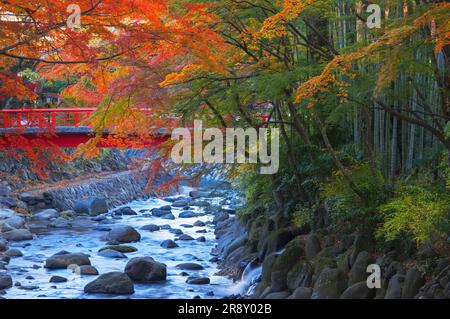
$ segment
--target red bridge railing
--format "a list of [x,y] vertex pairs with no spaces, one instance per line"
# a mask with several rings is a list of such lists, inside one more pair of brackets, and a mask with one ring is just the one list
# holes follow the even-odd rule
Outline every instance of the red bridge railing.
[[49,109],[22,109],[0,110],[0,128],[38,127],[42,128],[46,127],[67,126],[80,126],[82,122],[89,118],[92,113],[97,109],[93,108],[75,108],[53,109]]

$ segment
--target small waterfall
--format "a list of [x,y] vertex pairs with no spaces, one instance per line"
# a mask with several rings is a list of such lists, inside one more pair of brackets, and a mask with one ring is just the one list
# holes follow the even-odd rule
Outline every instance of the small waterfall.
[[232,287],[229,290],[230,293],[235,295],[250,296],[253,294],[256,287],[259,282],[261,277],[262,267],[258,262],[257,264],[256,259],[247,265],[243,272],[241,279]]

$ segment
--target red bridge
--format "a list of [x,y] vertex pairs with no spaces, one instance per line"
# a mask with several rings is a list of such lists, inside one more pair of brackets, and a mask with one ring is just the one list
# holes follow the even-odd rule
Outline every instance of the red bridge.
[[[96,111],[96,108],[46,108],[44,109],[24,109],[0,110],[0,148],[25,148],[31,145],[35,147],[54,146],[69,148],[73,148],[77,147],[81,144],[87,142],[98,135],[89,125],[89,119],[92,113]],[[101,135],[96,147],[119,148],[153,148],[158,146],[169,138],[170,130],[163,128],[151,128],[150,126],[149,130],[154,130],[146,137],[131,133],[124,137],[119,138],[112,132],[104,131]],[[270,115],[263,113],[259,113],[255,115],[261,119],[264,127],[270,120]],[[173,127],[177,119],[173,118],[168,118],[163,121]],[[150,116],[150,109],[139,109],[140,114]]]
[[[89,125],[89,118],[96,108],[64,108],[58,109],[26,109],[0,110],[0,148],[22,148],[28,145],[49,145],[62,147],[73,148],[87,142],[97,135]],[[167,129],[156,129],[151,138],[144,140],[135,134],[131,134],[125,138],[120,139],[120,143],[116,143],[110,138],[112,134],[106,131],[102,135],[96,147],[150,148],[155,147],[166,141],[170,135]],[[149,114],[150,110],[146,109],[140,111],[145,114]]]

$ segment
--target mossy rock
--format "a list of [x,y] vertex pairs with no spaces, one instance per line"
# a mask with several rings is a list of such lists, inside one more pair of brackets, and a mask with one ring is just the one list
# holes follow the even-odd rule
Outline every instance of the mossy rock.
[[287,243],[288,243],[296,237],[301,234],[301,228],[294,226],[290,226],[276,231],[270,234],[267,240],[267,245],[266,250],[264,255],[276,252],[285,247]]
[[304,259],[302,259],[295,264],[290,270],[287,275],[287,287],[293,291],[299,287],[310,287],[312,284],[312,280],[314,268],[310,262]]
[[286,280],[288,272],[293,268],[295,264],[301,260],[305,255],[304,245],[304,241],[298,237],[297,239],[293,240],[286,245],[285,249],[276,259],[272,269],[271,284],[273,291],[281,291],[287,288],[287,280]]
[[106,250],[112,250],[117,251],[123,253],[129,253],[136,252],[138,249],[132,246],[120,245],[108,245],[110,246],[106,246],[99,249],[99,252]]
[[320,273],[326,268],[337,268],[337,265],[336,260],[334,257],[330,256],[329,252],[325,249],[326,250],[323,250],[315,257],[314,262],[314,272],[316,273]]

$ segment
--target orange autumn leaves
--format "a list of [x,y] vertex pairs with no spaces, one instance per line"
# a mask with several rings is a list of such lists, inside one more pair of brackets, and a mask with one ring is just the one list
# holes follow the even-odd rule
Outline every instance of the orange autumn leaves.
[[399,61],[397,55],[402,45],[414,34],[419,31],[425,26],[429,26],[432,22],[439,25],[434,38],[430,36],[429,40],[435,42],[435,51],[439,52],[443,46],[448,45],[450,37],[448,17],[450,13],[450,3],[439,3],[431,6],[430,9],[410,23],[389,30],[382,36],[372,43],[353,52],[336,56],[325,66],[320,75],[313,77],[299,86],[296,93],[295,103],[306,102],[308,107],[313,107],[318,100],[319,95],[333,87],[338,89],[341,102],[345,102],[348,95],[347,92],[348,82],[341,80],[346,76],[353,79],[357,74],[357,69],[354,67],[356,62],[363,60],[371,62],[381,62],[381,70],[378,75],[377,84],[378,89],[389,84],[396,76],[396,66]]

